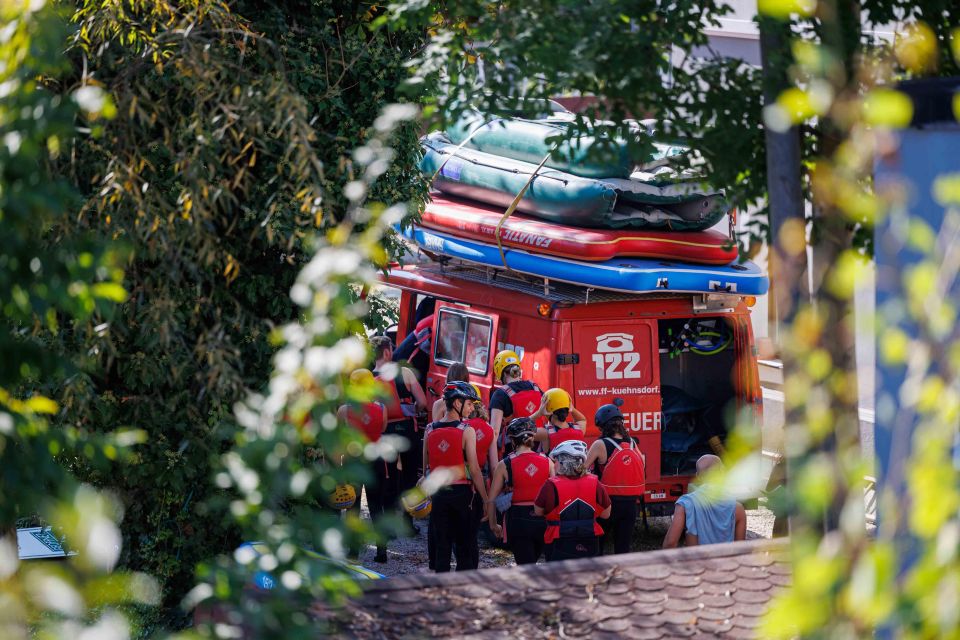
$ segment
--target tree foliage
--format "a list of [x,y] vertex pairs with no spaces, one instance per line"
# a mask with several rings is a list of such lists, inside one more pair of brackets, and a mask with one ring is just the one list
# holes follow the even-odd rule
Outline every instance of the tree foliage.
[[[124,282],[130,296],[97,334],[49,334],[75,352],[95,354],[89,367],[58,389],[64,405],[63,423],[102,433],[127,424],[148,434],[134,465],[117,465],[104,474],[79,463],[76,471],[94,483],[115,488],[125,505],[123,563],[155,574],[166,585],[166,603],[173,606],[190,586],[196,562],[237,546],[241,539],[226,510],[229,496],[211,483],[217,459],[234,438],[233,404],[269,379],[272,328],[296,318],[298,311],[286,295],[311,249],[312,238],[337,224],[347,212],[343,191],[358,171],[348,151],[364,139],[381,106],[391,100],[404,73],[403,64],[419,37],[373,27],[376,9],[348,2],[225,3],[201,0],[190,2],[78,2],[73,18],[76,29],[67,53],[72,64],[63,81],[68,90],[83,84],[101,87],[116,117],[105,119],[103,110],[86,115],[83,130],[59,158],[58,168],[81,188],[79,214],[58,222],[63,237],[93,236],[129,247]],[[423,198],[423,186],[415,172],[416,130],[408,124],[396,139],[395,154],[402,161],[374,187],[378,198],[416,202]]]
[[[49,331],[88,337],[97,334],[94,317],[109,317],[114,303],[124,300],[120,251],[87,235],[62,237],[57,231],[78,200],[70,185],[51,171],[51,165],[68,147],[74,134],[74,119],[81,111],[110,103],[96,87],[84,86],[68,92],[57,88],[55,80],[66,71],[61,53],[68,27],[53,8],[37,3],[0,3],[0,94],[0,224],[0,390],[0,634],[5,638],[54,638],[89,634],[105,637],[124,633],[128,625],[120,606],[132,603],[156,603],[157,585],[145,575],[109,574],[116,560],[118,532],[115,523],[124,510],[112,497],[80,484],[66,470],[64,461],[80,460],[93,469],[128,458],[128,447],[139,440],[137,433],[90,434],[86,429],[52,424],[60,410],[57,402],[37,392],[39,387],[74,373],[85,365],[82,358],[69,359],[39,337]],[[80,552],[75,560],[63,566],[46,563],[21,564],[18,559],[15,523],[21,518],[57,524],[47,535],[61,538],[66,549]]]

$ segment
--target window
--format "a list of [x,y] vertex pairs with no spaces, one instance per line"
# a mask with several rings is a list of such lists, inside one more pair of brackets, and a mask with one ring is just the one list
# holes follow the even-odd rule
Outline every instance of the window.
[[492,330],[492,320],[488,317],[469,314],[444,308],[440,312],[434,358],[437,363],[448,366],[457,362],[463,362],[471,373],[482,375],[486,373],[489,359],[489,348]]

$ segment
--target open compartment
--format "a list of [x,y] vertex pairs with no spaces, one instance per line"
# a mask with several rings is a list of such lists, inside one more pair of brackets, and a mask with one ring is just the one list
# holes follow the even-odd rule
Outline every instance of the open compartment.
[[736,396],[734,381],[737,359],[734,328],[723,316],[666,319],[658,321],[658,332],[661,404],[662,408],[661,476],[691,475],[695,473],[697,458],[708,453],[718,453],[728,434]]

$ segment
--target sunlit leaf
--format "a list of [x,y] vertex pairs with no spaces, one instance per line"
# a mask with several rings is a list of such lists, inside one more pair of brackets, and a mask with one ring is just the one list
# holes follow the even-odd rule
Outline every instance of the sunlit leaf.
[[868,124],[893,128],[903,128],[909,124],[913,116],[913,104],[909,96],[901,92],[891,89],[881,89],[872,90],[864,99],[864,119]]

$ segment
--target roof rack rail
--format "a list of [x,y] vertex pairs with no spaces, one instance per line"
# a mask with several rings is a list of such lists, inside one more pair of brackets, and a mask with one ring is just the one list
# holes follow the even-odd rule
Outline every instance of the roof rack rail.
[[696,294],[684,293],[628,293],[570,284],[549,279],[520,273],[510,270],[478,265],[446,256],[439,259],[429,253],[418,252],[416,253],[429,259],[419,261],[420,269],[426,272],[499,287],[505,289],[543,298],[547,301],[572,304],[584,304],[635,300],[666,299],[687,299]]

